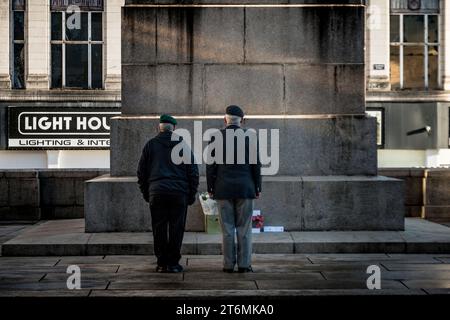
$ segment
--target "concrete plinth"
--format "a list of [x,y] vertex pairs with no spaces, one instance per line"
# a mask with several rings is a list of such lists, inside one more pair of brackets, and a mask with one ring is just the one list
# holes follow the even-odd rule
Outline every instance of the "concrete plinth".
[[[257,129],[268,129],[269,146],[266,154],[271,155],[271,128],[279,131],[279,166],[278,175],[306,176],[335,175],[377,175],[376,123],[375,118],[362,116],[340,116],[331,118],[268,118],[258,119],[250,118],[246,120],[246,127]],[[159,117],[137,117],[124,116],[114,118],[111,122],[111,176],[134,176],[142,149],[146,142],[156,134]],[[210,128],[223,128],[223,118],[189,117],[178,118],[178,128],[186,129],[191,132],[192,144],[197,143],[194,139],[194,122],[196,121],[201,124],[200,140],[204,131]],[[208,142],[200,142],[203,151]],[[200,165],[201,175],[205,172],[204,165]]]
[[[404,206],[396,200],[403,197],[403,181],[385,177],[353,176],[355,177],[340,176],[296,177],[292,176],[264,177],[261,199],[256,201],[255,208],[261,210],[265,218],[265,226],[284,226],[287,231],[316,230],[404,230]],[[151,230],[151,218],[148,205],[142,198],[135,177],[111,177],[106,175],[86,182],[85,214],[86,224],[86,232],[106,232],[123,231],[128,232],[147,231]],[[197,199],[195,204],[189,208],[188,214],[187,231],[204,231],[203,213]],[[206,190],[205,179],[201,178],[200,192]]]
[[[255,203],[262,210],[266,225],[282,225],[288,230],[403,230],[403,187],[401,181],[377,176],[376,120],[365,116],[364,46],[365,1],[262,0],[263,6],[254,6],[255,1],[245,0],[154,1],[127,0],[122,11],[122,116],[111,121],[111,175],[88,181],[86,185],[85,210],[87,232],[118,231],[147,231],[151,229],[149,210],[140,195],[135,176],[139,157],[146,142],[156,134],[157,119],[160,113],[171,113],[179,119],[179,127],[189,130],[196,151],[205,147],[201,134],[208,128],[222,128],[224,109],[231,104],[241,105],[248,116],[246,127],[279,130],[279,149],[271,150],[271,132],[269,138],[269,158],[279,154],[279,167],[274,169],[276,176],[263,177],[263,197]],[[187,230],[204,231],[201,208],[197,204],[189,209]],[[201,121],[201,132],[196,131],[194,120]],[[203,180],[199,191],[206,190]],[[204,175],[204,165],[199,172]]]
[[[143,199],[137,184],[137,177],[112,177],[108,174],[94,179],[86,181],[85,194],[85,210],[86,232],[112,232],[116,231],[131,232],[138,232],[151,231],[151,217],[148,204]],[[190,231],[204,231],[203,215],[198,199],[195,204],[189,207],[186,229]],[[206,183],[204,178],[200,187],[206,190]]]
[[[122,32],[122,111],[126,114],[170,113],[201,114],[222,114],[231,97],[234,104],[245,105],[247,114],[315,114],[332,113],[336,114],[363,113],[365,108],[364,104],[364,7],[356,5],[333,7],[318,5],[306,7],[285,7],[277,1],[263,1],[263,3],[280,5],[268,8],[246,7],[231,7],[229,1],[212,1],[217,7],[191,7],[188,2],[182,1],[183,7],[165,7],[143,6],[139,0],[140,7],[127,6],[123,9]],[[231,4],[246,3],[241,1],[232,1]],[[228,3],[227,7],[219,6]]]

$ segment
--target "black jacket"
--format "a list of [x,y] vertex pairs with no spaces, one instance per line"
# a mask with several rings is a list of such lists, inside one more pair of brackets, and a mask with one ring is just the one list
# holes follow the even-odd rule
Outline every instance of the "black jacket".
[[[261,193],[261,165],[259,159],[259,151],[257,148],[257,163],[251,164],[249,160],[249,149],[250,147],[248,139],[246,139],[245,148],[245,164],[237,164],[236,158],[238,145],[235,137],[234,146],[234,164],[226,164],[226,147],[227,143],[225,130],[230,129],[235,130],[241,128],[237,126],[231,125],[221,130],[223,141],[223,164],[214,163],[206,166],[207,182],[208,192],[212,193],[215,199],[252,199],[256,197],[256,193]],[[216,153],[212,152],[213,156]]]
[[180,141],[171,141],[172,132],[162,132],[152,139],[148,141],[143,150],[139,163],[137,172],[138,182],[141,191],[146,202],[152,194],[182,194],[188,196],[188,202],[192,203],[195,198],[199,182],[199,177],[198,168],[194,161],[194,157],[191,151],[191,164],[182,163],[178,164],[173,163],[171,157],[172,150]]

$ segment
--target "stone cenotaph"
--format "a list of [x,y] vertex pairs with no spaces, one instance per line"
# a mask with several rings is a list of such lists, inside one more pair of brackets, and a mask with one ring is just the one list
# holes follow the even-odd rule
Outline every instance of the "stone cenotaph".
[[[136,168],[144,143],[155,135],[160,113],[170,113],[179,119],[179,127],[194,132],[195,123],[201,120],[202,130],[222,127],[224,111],[227,105],[236,104],[242,107],[248,115],[246,125],[253,129],[279,129],[279,163],[276,175],[263,176],[262,196],[255,204],[265,218],[265,225],[282,226],[288,231],[365,230],[404,230],[404,193],[402,181],[377,175],[376,119],[365,114],[365,72],[364,55],[365,1],[356,0],[328,1],[298,0],[206,0],[178,1],[172,0],[136,1],[128,0],[122,10],[122,114],[111,120],[111,173],[86,182],[85,195],[86,232],[151,231],[151,220],[148,205],[142,198],[137,183]],[[187,231],[204,231],[204,221],[201,206],[197,203],[189,208]],[[201,180],[200,191],[206,191],[205,164],[200,164]]]

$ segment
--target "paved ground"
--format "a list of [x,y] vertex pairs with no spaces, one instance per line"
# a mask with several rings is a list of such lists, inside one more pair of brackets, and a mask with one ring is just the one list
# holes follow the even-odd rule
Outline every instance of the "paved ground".
[[[62,296],[103,297],[191,298],[270,297],[358,295],[423,295],[450,294],[450,253],[420,254],[370,253],[360,254],[271,254],[254,254],[253,261],[254,273],[242,274],[226,274],[221,271],[221,255],[184,255],[181,262],[186,268],[182,274],[160,274],[155,272],[155,258],[150,255],[114,255],[14,257],[0,256],[0,297],[58,297]],[[92,235],[79,237],[83,229],[79,221],[73,221],[69,229],[75,231],[74,226],[78,226],[78,231],[70,235],[67,231],[67,223],[57,221],[50,225],[43,223],[35,225],[12,225],[0,226],[0,244],[16,239],[28,238],[29,243],[45,238],[50,247],[61,240],[61,234],[66,239],[82,242],[92,240]],[[69,276],[66,272],[69,265],[78,265],[81,270],[81,290],[68,290],[66,283]],[[367,267],[371,265],[378,265],[381,271],[381,290],[368,290],[366,283],[368,276]],[[443,240],[450,229],[436,229],[434,225],[425,224],[428,229],[414,241],[427,241],[431,238]],[[283,249],[287,240],[295,249],[295,242],[292,234],[286,233],[277,241],[267,242],[259,248],[270,247],[272,251]],[[103,235],[98,248],[115,248],[123,238],[115,238],[115,234]],[[187,242],[206,243],[203,250],[216,250],[216,243],[208,245],[204,238],[205,234],[187,235]],[[409,220],[411,240],[422,226],[415,220]],[[335,242],[334,249],[350,238],[352,234],[342,233]],[[329,243],[334,242],[330,238],[333,233],[322,233]],[[122,244],[121,251],[130,251],[129,243]],[[134,234],[135,240],[142,241],[142,235]],[[60,236],[55,235],[55,226],[58,226]],[[440,230],[434,236],[432,230]],[[145,239],[151,239],[148,233]]]
[[[178,274],[160,274],[155,272],[155,260],[153,256],[104,256],[42,257],[0,257],[0,297],[25,296],[80,296],[103,297],[118,296],[173,297],[191,297],[276,296],[286,297],[310,295],[363,295],[367,294],[420,295],[450,293],[450,255],[360,254],[272,254],[260,255],[256,254],[253,261],[254,273],[242,274],[226,274],[221,271],[221,256],[184,256],[181,263],[186,266],[185,272]],[[381,290],[368,290],[366,284],[368,266],[376,264],[381,268]],[[66,272],[69,265],[78,265],[81,270],[81,290],[68,290],[66,284],[68,276]]]
[[23,231],[28,227],[32,226],[32,224],[25,224],[17,223],[19,224],[13,223],[12,224],[0,225],[0,244],[1,244],[11,239],[17,235],[22,231]]
[[18,223],[10,223],[12,224],[8,224],[0,225],[0,249],[2,244],[12,239],[18,235],[23,232],[28,228],[32,227],[33,225],[32,224]]
[[[286,254],[299,253],[429,253],[450,254],[450,228],[421,219],[409,218],[405,220],[405,231],[386,231],[368,232],[364,231],[334,232],[301,232],[263,233],[254,235],[254,252],[267,254],[280,253]],[[50,256],[83,255],[153,255],[153,241],[151,233],[84,233],[84,219],[58,220],[44,222],[30,227],[2,245],[2,256]],[[221,235],[186,232],[183,244],[183,253],[197,255],[221,255]]]

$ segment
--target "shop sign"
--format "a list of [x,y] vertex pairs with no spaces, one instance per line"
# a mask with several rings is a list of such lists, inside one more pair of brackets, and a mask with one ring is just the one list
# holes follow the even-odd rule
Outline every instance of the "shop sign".
[[120,115],[118,108],[91,108],[87,107],[79,108],[61,108],[49,107],[45,108],[31,107],[8,107],[8,149],[105,149],[109,148],[110,142],[110,127],[111,117]]

